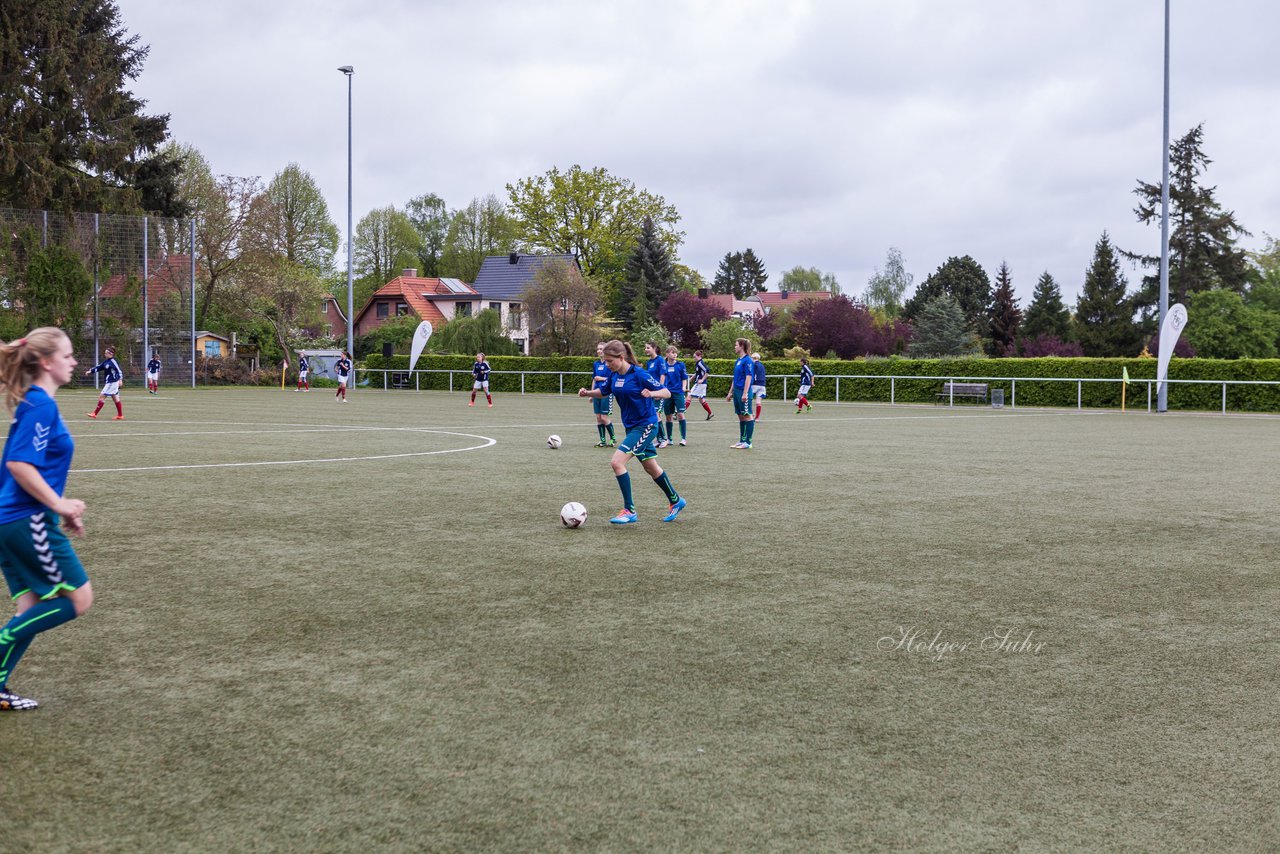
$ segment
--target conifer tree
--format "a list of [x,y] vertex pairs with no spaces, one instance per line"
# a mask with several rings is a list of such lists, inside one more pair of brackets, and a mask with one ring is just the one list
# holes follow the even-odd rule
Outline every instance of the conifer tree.
[[[1170,303],[1186,302],[1190,294],[1221,288],[1242,292],[1248,287],[1248,254],[1237,246],[1238,239],[1249,234],[1237,222],[1233,211],[1224,210],[1215,197],[1216,188],[1200,186],[1201,176],[1212,161],[1203,153],[1203,127],[1201,123],[1173,143],[1170,148],[1169,211],[1169,285]],[[1134,302],[1153,332],[1159,292],[1159,251],[1149,254],[1126,252],[1122,254],[1152,271],[1144,280]],[[1141,199],[1134,212],[1141,223],[1160,225],[1162,183],[1139,181],[1134,193]]]
[[[177,163],[156,153],[168,135],[168,115],[144,115],[145,102],[132,95],[130,83],[138,77],[149,50],[126,32],[113,0],[42,0],[38,2],[5,2],[0,13],[0,203],[17,207],[64,211],[141,212],[143,202],[165,208],[174,197]],[[183,212],[172,208],[158,212],[170,215]]]
[[958,301],[950,293],[939,294],[919,309],[914,326],[914,332],[908,352],[913,358],[924,358],[968,355],[978,351],[976,339]]
[[1134,307],[1132,300],[1126,295],[1127,281],[1121,273],[1116,253],[1107,233],[1104,232],[1095,247],[1095,253],[1077,304],[1076,317],[1076,335],[1085,355],[1095,357],[1133,356],[1137,354],[1141,343],[1140,331],[1133,321]]
[[1020,336],[1026,339],[1035,339],[1045,335],[1049,335],[1063,342],[1070,340],[1071,334],[1070,313],[1063,301],[1060,289],[1050,273],[1046,270],[1038,280],[1031,302],[1026,311],[1020,330]]
[[768,275],[761,261],[749,247],[743,252],[727,253],[721,261],[712,285],[712,292],[722,294],[731,294],[737,299],[743,300],[765,289]]
[[988,324],[987,353],[995,358],[1012,354],[1024,313],[1019,307],[1013,290],[1010,271],[1006,262],[1002,262],[998,271]]
[[991,287],[989,279],[982,267],[968,255],[959,258],[951,257],[923,282],[903,308],[902,317],[914,321],[924,306],[941,294],[948,294],[955,298],[972,330],[976,332],[984,329],[991,301]]
[[628,329],[644,326],[675,289],[674,268],[672,258],[651,217],[645,216],[635,248],[626,263],[615,316]]

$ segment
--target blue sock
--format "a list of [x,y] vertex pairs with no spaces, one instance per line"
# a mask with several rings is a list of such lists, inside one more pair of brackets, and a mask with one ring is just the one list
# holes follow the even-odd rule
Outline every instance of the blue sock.
[[0,684],[5,684],[9,675],[35,635],[74,619],[76,615],[74,605],[69,599],[60,596],[49,600],[39,602],[21,614],[14,617],[0,630],[0,662],[6,662],[0,666],[3,673],[0,677]]
[[747,422],[740,419],[739,423],[740,431],[740,437],[739,441],[743,443],[747,441]]
[[746,436],[745,440],[747,444],[752,444],[755,423],[753,419],[745,422],[746,428]]
[[605,430],[604,425],[597,424],[597,426],[599,437],[600,442],[603,444],[605,441]]
[[653,481],[663,490],[670,504],[674,504],[679,500],[679,496],[674,489],[665,471]]
[[613,429],[612,421],[605,426],[608,434],[608,438],[610,442],[613,442],[615,439],[614,427]]
[[624,508],[634,512],[634,504],[632,496],[630,477],[628,472],[624,472],[622,475],[616,475],[619,487],[622,493]]
[[686,439],[687,432],[686,421],[682,419],[679,422],[679,428],[682,440]]

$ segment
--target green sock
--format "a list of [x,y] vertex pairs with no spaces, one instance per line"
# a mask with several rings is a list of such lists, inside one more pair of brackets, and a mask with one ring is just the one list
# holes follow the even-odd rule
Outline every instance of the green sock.
[[597,424],[597,426],[599,437],[600,442],[603,444],[605,441],[605,430],[604,425]]
[[748,444],[751,444],[753,438],[755,422],[754,420],[745,421],[746,429],[746,437],[744,441]]
[[76,618],[74,604],[68,599],[60,596],[49,600],[39,602],[19,615],[14,616],[0,631],[0,685],[6,684],[8,676],[35,635]]
[[629,473],[625,472],[616,476],[623,499],[624,508],[634,512],[634,505],[631,488]]
[[661,475],[654,479],[654,482],[662,489],[670,504],[674,504],[679,500],[679,496],[672,485],[665,471]]
[[681,440],[685,440],[687,435],[687,429],[686,424],[688,423],[684,420],[682,418],[679,422],[679,428],[681,436]]
[[615,436],[612,421],[605,426],[608,434],[608,438],[609,442],[614,442]]

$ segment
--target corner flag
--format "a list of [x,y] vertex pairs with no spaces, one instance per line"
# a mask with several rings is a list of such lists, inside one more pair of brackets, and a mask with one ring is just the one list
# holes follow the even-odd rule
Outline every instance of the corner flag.
[[1127,366],[1122,367],[1122,382],[1126,385],[1131,381],[1127,372]]

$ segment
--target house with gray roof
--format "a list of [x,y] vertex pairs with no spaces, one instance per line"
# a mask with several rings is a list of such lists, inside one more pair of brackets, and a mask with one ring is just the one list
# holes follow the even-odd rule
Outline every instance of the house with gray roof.
[[512,252],[508,255],[490,256],[485,258],[473,284],[474,290],[479,292],[483,307],[498,309],[501,314],[503,327],[507,330],[508,337],[520,347],[522,353],[528,354],[530,333],[527,312],[522,310],[525,292],[534,282],[535,273],[546,264],[554,261],[578,264],[576,256],[569,254],[532,255]]

